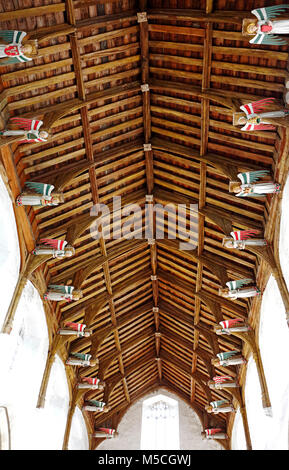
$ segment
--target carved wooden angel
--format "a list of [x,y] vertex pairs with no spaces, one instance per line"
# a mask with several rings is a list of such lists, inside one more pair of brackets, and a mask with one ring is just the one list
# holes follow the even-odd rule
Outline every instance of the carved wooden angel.
[[92,355],[88,354],[76,353],[71,353],[66,361],[66,365],[81,366],[81,367],[94,366],[98,364],[98,359],[94,359],[93,360]]
[[103,412],[107,413],[110,409],[110,407],[104,402],[99,401],[95,400],[89,400],[84,402],[84,405],[82,409],[88,411]]
[[257,170],[257,171],[238,173],[238,178],[240,179],[241,183],[233,181],[229,182],[229,191],[235,193],[237,197],[259,197],[271,193],[275,194],[280,192],[282,186],[278,183],[270,181],[271,182],[256,183],[259,179],[271,173],[267,170]]
[[72,246],[68,245],[65,240],[57,239],[40,239],[39,243],[31,253],[37,256],[49,254],[54,258],[60,258],[70,257],[75,254],[75,250]]
[[212,378],[214,379],[213,380],[209,380],[207,384],[208,384],[209,388],[214,389],[234,388],[240,387],[239,386],[238,381],[229,376],[216,376]]
[[229,335],[235,332],[245,332],[250,330],[251,328],[243,319],[239,318],[234,318],[236,319],[232,319],[219,322],[219,324],[214,326],[214,330],[217,335]]
[[253,282],[252,279],[239,279],[241,280],[230,281],[226,283],[227,288],[219,288],[219,295],[223,297],[228,298],[235,300],[239,298],[245,298],[259,296],[261,295],[261,291],[258,287],[254,285],[253,286],[243,287]]
[[44,295],[44,300],[58,301],[62,301],[65,300],[66,302],[70,302],[73,300],[79,300],[82,296],[82,292],[81,290],[77,290],[73,287],[75,286],[59,285],[49,285],[47,291]]
[[230,248],[235,248],[240,250],[244,249],[248,246],[264,246],[268,245],[268,241],[264,239],[254,238],[249,238],[253,235],[260,233],[258,230],[252,230],[234,231],[230,233],[232,238],[228,237],[224,237],[222,241],[222,245],[227,248],[232,249]]
[[217,357],[212,359],[212,364],[216,366],[227,366],[243,364],[247,362],[245,358],[241,355],[239,350],[235,350],[231,351],[228,351],[216,354]]
[[[278,45],[288,45],[288,40],[281,35],[289,35],[289,4],[284,4],[255,9],[251,12],[257,19],[249,19],[247,18],[243,20],[243,26],[242,31],[244,35],[255,36],[249,41],[251,44]],[[288,18],[286,19],[278,19],[278,16],[283,15],[284,12]]]
[[202,437],[208,439],[228,439],[228,436],[222,428],[211,428],[209,429],[205,429],[205,431],[201,433]]
[[0,66],[3,65],[4,66],[15,63],[22,63],[33,60],[38,54],[38,46],[36,40],[29,40],[27,33],[23,31],[11,30],[0,30]]
[[22,192],[16,199],[16,205],[19,206],[27,205],[40,206],[53,206],[58,204],[64,202],[64,196],[62,193],[54,192],[53,191],[55,187],[52,185],[44,183],[27,181],[24,186],[24,190]]
[[82,377],[80,381],[79,383],[78,381],[77,388],[80,389],[87,389],[94,390],[96,389],[103,390],[105,386],[105,382],[104,382],[97,378],[86,377]]
[[5,129],[0,132],[0,136],[5,137],[18,137],[16,140],[21,143],[46,142],[49,136],[48,132],[44,130],[39,130],[43,125],[43,121],[41,120],[14,117],[10,119],[11,122],[19,127],[19,129]]
[[93,434],[92,433],[92,437],[99,438],[104,438],[108,439],[117,437],[118,436],[118,432],[114,429],[110,428],[97,428]]
[[210,405],[206,405],[205,408],[208,413],[218,414],[221,413],[225,413],[234,412],[236,411],[232,403],[228,400],[216,400],[218,401],[214,401],[210,402]]
[[[237,113],[233,114],[233,124],[236,126],[242,125],[241,130],[246,131],[275,130],[277,126],[289,127],[289,121],[288,117],[289,113],[289,110],[285,108],[281,108],[276,101],[275,98],[270,97],[240,106],[241,111],[245,114]],[[265,110],[269,107],[274,109]]]
[[86,325],[81,323],[69,322],[65,322],[63,327],[60,328],[57,332],[57,334],[62,335],[71,335],[79,337],[87,337],[91,336],[92,332],[92,330],[86,330]]

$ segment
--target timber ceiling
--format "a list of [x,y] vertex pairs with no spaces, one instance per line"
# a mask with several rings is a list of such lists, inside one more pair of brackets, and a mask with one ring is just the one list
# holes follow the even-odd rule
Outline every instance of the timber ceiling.
[[[90,413],[90,418],[96,425],[116,423],[130,403],[159,384],[167,386],[193,406],[203,421],[208,418],[203,407],[210,401],[227,395],[222,391],[211,391],[205,382],[216,373],[238,374],[238,368],[214,368],[210,362],[217,352],[243,347],[237,337],[216,337],[211,326],[222,318],[247,317],[250,307],[249,300],[221,301],[218,291],[221,281],[256,276],[257,261],[253,253],[230,251],[222,247],[224,232],[212,217],[213,212],[235,229],[264,228],[269,212],[271,198],[238,199],[228,193],[228,171],[269,168],[274,173],[280,136],[275,132],[245,133],[232,126],[232,112],[255,97],[274,97],[282,100],[288,55],[285,47],[253,47],[241,34],[241,20],[254,8],[276,3],[252,0],[240,1],[141,1],[5,0],[0,7],[0,29],[18,29],[35,33],[39,38],[41,56],[30,63],[1,67],[1,107],[3,120],[11,116],[39,117],[45,121],[48,112],[61,117],[51,124],[51,139],[46,143],[11,145],[21,186],[26,180],[50,182],[84,166],[64,188],[65,203],[53,208],[26,208],[36,241],[45,236],[66,238],[82,222],[86,228],[77,235],[74,244],[77,254],[69,260],[51,260],[41,268],[48,283],[70,283],[82,288],[84,296],[79,302],[53,305],[57,320],[88,321],[95,334],[93,338],[78,339],[70,343],[70,351],[98,354],[100,367],[82,369],[79,374],[93,377],[102,374],[107,385],[104,392],[90,391],[86,397],[109,400],[112,410],[106,415]],[[114,196],[121,196],[123,204],[136,203],[142,207],[140,237],[144,229],[144,209],[147,194],[153,195],[155,203],[175,203],[198,204],[201,212],[195,223],[198,245],[194,251],[179,251],[179,240],[167,240],[173,229],[169,221],[165,223],[165,239],[149,245],[146,239],[92,239],[88,222],[91,207],[98,202],[111,205]],[[137,22],[137,12],[147,11],[147,22]],[[225,426],[226,414],[211,418]],[[221,302],[213,315],[210,302]],[[149,92],[142,92],[141,84],[149,84]],[[150,144],[153,150],[144,152],[143,144]],[[182,222],[188,227],[188,212]]]

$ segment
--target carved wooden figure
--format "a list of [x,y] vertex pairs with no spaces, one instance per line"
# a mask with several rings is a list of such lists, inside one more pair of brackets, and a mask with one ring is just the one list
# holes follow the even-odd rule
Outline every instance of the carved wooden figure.
[[60,259],[73,256],[75,254],[75,250],[72,246],[67,244],[67,241],[58,239],[40,239],[39,244],[35,248],[32,253],[37,256],[44,255],[50,255],[54,258],[60,258]]
[[250,330],[251,330],[251,328],[244,320],[240,318],[236,318],[236,319],[227,320],[219,322],[219,325],[214,325],[214,330],[217,335],[229,335],[236,332],[246,332]]
[[[275,100],[275,98],[266,98],[240,106],[241,111],[245,114],[238,113],[234,113],[233,118],[233,124],[236,126],[242,126],[241,131],[252,131],[271,130],[275,130],[276,126],[289,127],[289,109],[281,108]],[[268,107],[273,108],[269,110]]]
[[71,353],[66,361],[66,365],[81,366],[81,367],[94,366],[98,364],[98,359],[94,359],[93,360],[92,355],[88,354],[76,353]]
[[78,337],[88,337],[92,334],[92,330],[85,330],[86,326],[85,324],[70,322],[66,322],[63,327],[58,330],[56,334],[63,335],[74,335]]
[[18,137],[17,141],[21,143],[46,142],[49,136],[48,132],[44,130],[40,130],[43,124],[43,121],[35,119],[29,119],[14,117],[9,120],[13,123],[12,124],[18,125],[18,129],[5,129],[0,132],[0,137]]
[[82,296],[82,291],[80,290],[75,289],[74,286],[58,285],[49,285],[47,291],[44,295],[44,300],[59,301],[63,301],[70,302],[73,300],[79,300]]
[[255,235],[261,232],[257,230],[243,230],[241,231],[234,231],[230,233],[232,238],[228,237],[224,237],[222,241],[223,246],[230,249],[234,248],[239,250],[246,249],[247,246],[267,246],[268,244],[267,240],[263,239],[255,238],[250,238],[251,235]]
[[4,66],[15,63],[22,63],[33,60],[38,54],[38,45],[37,40],[29,40],[27,33],[23,31],[11,30],[0,30],[0,66],[3,65]]
[[232,403],[228,400],[216,400],[218,401],[214,401],[210,402],[210,404],[205,406],[206,411],[209,413],[217,414],[221,413],[225,413],[234,412],[236,411]]
[[228,439],[228,436],[225,431],[221,428],[207,428],[209,429],[205,429],[205,431],[201,433],[202,437],[208,439]]
[[82,377],[80,381],[79,383],[78,381],[77,388],[80,389],[87,389],[94,390],[96,389],[103,390],[105,386],[105,382],[97,378],[86,377]]
[[16,199],[16,206],[22,206],[26,205],[31,206],[55,206],[65,201],[63,193],[53,192],[54,186],[50,184],[41,183],[37,182],[25,182],[24,189],[20,195]]
[[266,170],[260,170],[251,172],[239,173],[238,176],[241,182],[231,181],[229,184],[229,191],[234,193],[238,197],[257,197],[264,196],[267,194],[275,194],[281,192],[281,184],[274,182],[270,182],[256,183],[258,180],[270,172]]
[[229,376],[216,376],[212,378],[214,379],[208,381],[207,383],[210,389],[215,389],[220,390],[228,388],[238,388],[239,386],[238,381]]
[[219,295],[223,297],[235,300],[239,298],[245,298],[259,296],[261,295],[261,291],[256,285],[244,287],[248,284],[253,283],[252,279],[239,279],[241,280],[230,281],[226,283],[227,288],[219,288]]
[[93,434],[92,433],[92,437],[99,438],[103,438],[107,439],[114,438],[118,436],[118,432],[114,429],[110,428],[106,428],[100,427],[102,428],[97,428]]
[[[289,4],[284,4],[282,5],[278,5],[255,9],[250,12],[257,18],[252,19],[246,18],[243,21],[242,33],[245,35],[254,37],[248,41],[252,44],[279,45],[284,45],[288,44],[288,39],[281,36],[289,34]],[[282,15],[285,13],[288,18],[286,19],[278,19],[278,16]]]
[[108,413],[106,412],[110,411],[110,407],[104,402],[99,401],[95,400],[86,400],[88,401],[84,401],[83,410],[97,412],[103,412]]
[[234,351],[230,351],[219,353],[216,355],[217,357],[211,360],[212,364],[216,366],[220,365],[221,366],[225,366],[238,365],[246,363],[247,361],[240,353],[240,351],[236,350],[232,350]]

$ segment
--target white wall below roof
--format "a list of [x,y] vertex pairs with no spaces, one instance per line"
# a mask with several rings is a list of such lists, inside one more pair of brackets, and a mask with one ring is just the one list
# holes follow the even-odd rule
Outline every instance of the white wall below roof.
[[[10,335],[0,333],[0,377],[2,378],[0,390],[0,406],[7,406],[11,431],[11,450],[53,450],[62,449],[63,440],[69,401],[69,393],[64,364],[57,355],[53,365],[47,391],[46,400],[44,409],[36,409],[37,400],[46,360],[49,343],[46,320],[42,301],[37,291],[29,281],[23,291],[16,313],[12,331]],[[1,327],[15,287],[19,270],[20,258],[16,225],[13,214],[12,204],[5,186],[0,177],[0,215],[2,222],[0,232],[0,300],[1,304],[0,313],[0,319]],[[76,449],[88,449],[88,439],[82,413],[78,410],[73,420],[69,448]]]
[[142,411],[142,404],[144,400],[155,395],[162,394],[178,401],[179,405],[180,446],[180,450],[222,450],[222,447],[215,441],[203,440],[201,436],[202,429],[198,417],[188,405],[173,394],[164,389],[160,389],[147,395],[132,405],[121,421],[118,427],[119,436],[113,439],[109,439],[105,440],[98,446],[96,450],[140,450],[141,433]]
[[0,330],[2,327],[3,323],[15,286],[17,282],[20,265],[20,254],[18,242],[18,237],[16,224],[13,211],[13,206],[5,185],[1,177],[0,178],[0,219],[2,222],[0,232],[0,297]]
[[[245,388],[245,399],[249,426],[253,450],[288,450],[289,394],[289,376],[288,372],[289,342],[289,333],[285,317],[285,311],[281,296],[275,279],[271,276],[262,297],[262,303],[260,313],[259,344],[261,355],[272,407],[272,417],[265,416],[261,400],[261,391],[255,362],[252,355],[248,361]],[[240,420],[235,420],[233,430],[232,449],[243,449],[243,441]]]

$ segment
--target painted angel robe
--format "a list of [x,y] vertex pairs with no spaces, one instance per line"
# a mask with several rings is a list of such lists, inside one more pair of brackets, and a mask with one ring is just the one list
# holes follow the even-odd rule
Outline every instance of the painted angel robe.
[[[25,55],[23,51],[22,41],[27,34],[23,31],[11,30],[0,30],[0,59],[2,58],[11,59],[5,61],[5,65],[11,63],[32,61],[32,58]],[[0,63],[1,66],[1,60]]]
[[78,337],[84,337],[85,335],[85,329],[86,325],[85,324],[70,322],[69,322],[65,324],[65,327],[67,328],[63,328],[58,330],[58,334],[63,335],[74,335]]
[[27,205],[36,206],[51,206],[58,205],[58,202],[55,202],[52,193],[54,186],[47,184],[35,182],[26,182],[24,186],[36,193],[34,194],[26,194],[24,193],[19,195],[16,200],[16,205],[19,206]]
[[220,413],[224,413],[231,412],[235,411],[235,410],[231,403],[227,400],[220,400],[216,401],[210,402],[210,404],[212,407],[213,408],[212,413],[216,414]]
[[212,428],[210,429],[205,429],[206,437],[208,439],[227,439],[227,434],[220,428]]
[[81,366],[85,367],[86,366],[90,366],[90,360],[92,356],[90,354],[72,353],[71,353],[69,357],[66,361],[66,364],[69,365]]
[[100,379],[96,378],[84,377],[81,382],[77,384],[77,388],[80,389],[98,389],[99,387],[99,385]]
[[85,403],[83,409],[87,411],[102,412],[106,404],[106,403],[100,401],[94,400],[90,400],[86,402]]
[[237,382],[229,376],[215,376],[217,377],[213,377],[213,379],[215,386],[216,389],[231,388],[235,388],[239,386]]
[[115,429],[107,428],[99,428],[97,429],[96,429],[93,435],[93,437],[100,438],[105,438],[107,439],[116,437],[115,436]]
[[64,300],[68,302],[71,302],[73,298],[73,293],[74,287],[72,286],[66,286],[50,285],[48,286],[48,290],[44,295],[44,300],[58,301],[62,301]]
[[238,319],[228,320],[227,320],[219,322],[222,328],[220,331],[224,334],[230,334],[236,332],[245,332],[249,330],[251,326],[247,325],[239,325],[239,324],[244,322],[242,321],[244,320],[236,318]]
[[66,255],[65,249],[64,249],[67,244],[67,242],[63,240],[46,239],[42,239],[39,241],[43,243],[43,244],[36,246],[32,253],[35,255],[52,255],[53,258],[64,258]]
[[231,351],[219,353],[218,352],[217,356],[219,360],[219,365],[224,366],[237,365],[242,364],[247,362],[245,358],[244,358],[240,355],[239,351],[233,350],[235,351]]

